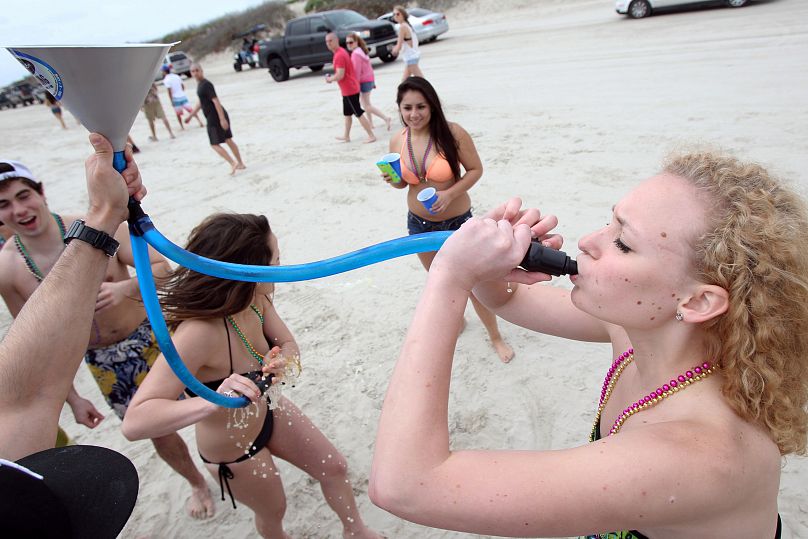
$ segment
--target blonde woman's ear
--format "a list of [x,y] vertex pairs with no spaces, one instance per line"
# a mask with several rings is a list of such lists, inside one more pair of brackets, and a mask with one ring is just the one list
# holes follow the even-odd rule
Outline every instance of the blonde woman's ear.
[[717,285],[705,285],[699,285],[694,294],[683,304],[679,306],[676,315],[676,320],[692,323],[698,323],[710,320],[722,315],[727,312],[729,305],[729,294],[727,290]]

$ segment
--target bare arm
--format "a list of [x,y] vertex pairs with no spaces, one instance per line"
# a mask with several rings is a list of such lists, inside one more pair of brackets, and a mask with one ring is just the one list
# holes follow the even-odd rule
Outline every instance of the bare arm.
[[[103,252],[82,241],[73,241],[66,248],[56,264],[20,311],[0,347],[0,432],[8,433],[0,439],[0,456],[12,460],[54,445],[59,414],[67,396],[89,338],[97,290],[106,272],[107,258]],[[111,234],[126,217],[128,194],[140,199],[144,193],[137,168],[133,161],[130,148],[126,150],[127,166],[122,178],[112,167],[112,147],[104,138],[94,134],[90,137],[96,152],[86,162],[90,207],[86,217],[87,225]],[[53,361],[54,354],[58,354],[60,361]]]
[[438,199],[432,204],[432,211],[439,214],[446,209],[459,196],[465,193],[476,184],[482,175],[483,169],[481,160],[472,139],[466,131],[457,124],[451,123],[450,127],[458,145],[458,160],[465,170],[464,174],[448,188],[438,191]]
[[184,121],[187,125],[191,120],[196,117],[201,109],[201,103],[197,103],[190,114],[189,115]]
[[[131,402],[122,425],[122,432],[127,439],[132,440],[161,437],[203,420],[221,408],[200,397],[176,399],[184,391],[184,386],[171,369],[162,353],[155,362]],[[220,367],[220,358],[210,353],[219,344],[226,341],[219,324],[201,320],[192,320],[181,323],[173,337],[176,348],[189,372],[196,377],[202,368],[213,369]],[[232,374],[218,388],[219,393],[233,389],[255,401],[261,396],[253,382],[237,374]]]
[[[184,386],[174,374],[162,353],[155,362],[131,402],[122,425],[122,434],[131,441],[143,439],[161,437],[198,422],[212,414],[218,409],[216,405],[200,397],[176,399],[183,392]],[[187,348],[180,348],[184,343],[182,338],[175,333],[175,343],[178,349],[182,349],[181,357],[191,373],[196,376],[199,366],[199,355],[190,353]]]
[[456,181],[447,191],[451,192],[455,197],[460,194],[467,191],[476,184],[481,177],[483,172],[482,162],[471,137],[462,127],[455,123],[451,123],[451,129],[458,143],[458,155],[460,163],[465,170],[463,176]]
[[299,347],[293,335],[286,325],[280,317],[272,303],[267,298],[262,302],[264,313],[264,333],[269,342],[270,348],[277,346],[281,347],[281,355],[288,360],[299,360],[300,354]]
[[398,56],[400,50],[403,45],[404,33],[408,31],[406,24],[400,24],[399,27],[398,35],[396,43],[391,52],[394,56]]
[[0,293],[12,318],[16,318],[26,301],[24,294],[15,286],[16,274],[13,257],[17,255],[11,252],[12,247],[7,246],[0,253]]
[[343,68],[338,68],[333,75],[328,76],[327,81],[328,82],[338,82],[342,80],[344,78],[345,74],[345,69]]
[[[642,427],[578,448],[553,451],[451,450],[448,428],[448,400],[454,349],[461,326],[469,289],[468,283],[443,256],[443,248],[436,257],[392,376],[382,409],[370,479],[370,497],[377,505],[401,517],[424,525],[481,534],[512,536],[567,536],[628,529],[675,526],[707,504],[717,512],[731,510],[745,495],[737,489],[728,491],[726,481],[731,474],[718,459],[703,459],[706,450],[720,447],[707,427],[666,423]],[[519,247],[528,245],[529,230],[517,231]],[[683,470],[700,480],[670,481]],[[514,260],[520,255],[516,248],[509,253]]]
[[[119,304],[128,298],[140,298],[140,291],[137,276],[114,282],[102,282],[97,299],[96,311]],[[120,245],[117,255],[119,261],[130,267],[135,267],[134,258],[127,223],[122,223],[114,236]],[[148,246],[148,254],[153,276],[157,279],[167,276],[171,269],[167,260],[152,248]]]
[[221,127],[226,131],[229,127],[229,123],[226,118],[224,110],[222,106],[218,97],[213,97],[212,102],[217,112],[217,113]]

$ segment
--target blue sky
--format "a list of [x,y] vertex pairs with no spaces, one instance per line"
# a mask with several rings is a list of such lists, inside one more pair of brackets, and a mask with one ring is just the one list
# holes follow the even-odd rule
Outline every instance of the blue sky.
[[[4,9],[0,19],[0,45],[4,47],[27,45],[106,45],[150,41],[175,30],[188,26],[202,23],[227,13],[236,12],[262,3],[262,0],[138,0],[134,2],[119,0],[40,0],[13,4],[15,9]],[[0,52],[0,87],[26,76],[28,72],[3,48]]]

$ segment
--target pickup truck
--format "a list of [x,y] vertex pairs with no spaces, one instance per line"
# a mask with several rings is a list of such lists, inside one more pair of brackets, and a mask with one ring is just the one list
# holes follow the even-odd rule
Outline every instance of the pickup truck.
[[343,47],[348,33],[359,33],[368,45],[370,57],[378,57],[384,62],[390,62],[395,59],[391,51],[397,39],[397,34],[392,24],[386,21],[370,20],[353,10],[333,10],[320,12],[290,20],[286,25],[283,37],[259,42],[259,62],[261,66],[267,68],[274,80],[280,82],[289,79],[289,69],[307,67],[314,71],[318,71],[331,62],[334,54],[326,48],[325,37],[329,31],[337,34]]

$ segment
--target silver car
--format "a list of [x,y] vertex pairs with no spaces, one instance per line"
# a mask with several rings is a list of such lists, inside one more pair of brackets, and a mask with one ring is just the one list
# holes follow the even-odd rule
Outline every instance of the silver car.
[[649,16],[655,11],[674,7],[699,4],[706,5],[724,4],[731,7],[741,7],[747,4],[750,0],[647,0],[616,0],[615,5],[617,13],[622,14],[626,14],[633,18],[641,18]]
[[[448,31],[449,27],[446,17],[443,13],[435,12],[426,9],[414,7],[407,10],[409,22],[417,36],[419,43],[436,40],[438,36]],[[378,19],[387,21],[393,24],[397,33],[399,25],[393,18],[393,11],[378,17]]]

